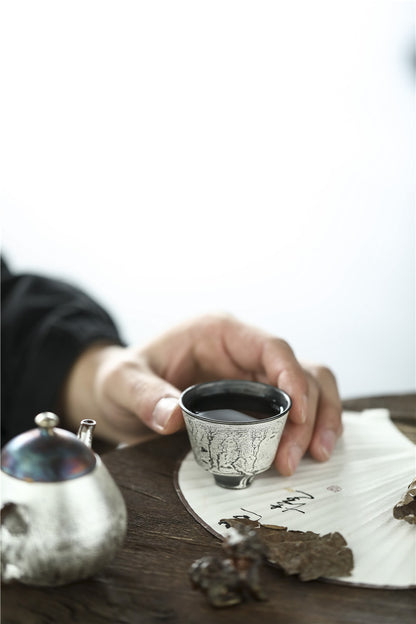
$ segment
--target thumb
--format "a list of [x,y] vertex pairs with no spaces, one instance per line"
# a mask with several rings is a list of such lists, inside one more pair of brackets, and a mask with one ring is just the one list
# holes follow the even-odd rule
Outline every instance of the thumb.
[[150,428],[158,433],[165,434],[170,434],[182,428],[184,424],[181,410],[179,406],[179,399],[181,392],[175,387],[148,370],[142,371],[135,370],[126,375],[121,383],[119,377],[118,402],[120,403]]
[[162,434],[171,434],[184,427],[184,422],[181,410],[179,406],[179,400],[180,392],[176,396],[166,394],[158,399],[153,408],[150,422],[147,423],[149,427]]

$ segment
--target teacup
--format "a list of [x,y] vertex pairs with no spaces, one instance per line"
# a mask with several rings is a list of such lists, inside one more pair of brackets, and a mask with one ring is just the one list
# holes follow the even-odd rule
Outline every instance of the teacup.
[[238,380],[224,380],[198,384],[185,389],[180,398],[180,404],[196,462],[206,470],[212,473],[217,484],[222,487],[234,489],[246,488],[251,483],[255,475],[265,471],[272,465],[291,405],[291,398],[283,391],[270,385],[252,381]]

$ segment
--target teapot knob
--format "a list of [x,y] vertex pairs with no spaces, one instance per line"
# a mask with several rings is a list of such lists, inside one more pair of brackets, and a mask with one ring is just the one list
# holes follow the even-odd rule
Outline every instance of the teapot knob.
[[37,426],[41,429],[41,433],[44,435],[53,435],[53,429],[59,425],[59,419],[57,415],[51,412],[43,412],[38,414],[35,418],[35,422]]

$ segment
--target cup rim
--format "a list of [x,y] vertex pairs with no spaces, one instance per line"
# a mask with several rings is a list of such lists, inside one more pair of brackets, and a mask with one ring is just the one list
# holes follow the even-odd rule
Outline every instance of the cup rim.
[[[191,417],[201,421],[224,425],[225,426],[254,426],[271,422],[279,419],[287,415],[292,406],[292,401],[290,397],[284,390],[266,383],[248,380],[241,380],[232,379],[228,380],[221,380],[206,382],[195,384],[185,389],[182,393],[179,399],[179,405],[182,411]],[[221,394],[221,388],[224,395],[228,392],[237,392],[239,388],[241,393],[245,393],[251,396],[261,396],[273,394],[284,399],[286,404],[280,412],[269,417],[250,421],[237,421],[225,422],[221,420],[204,416],[200,416],[185,405],[184,401],[198,390],[206,390],[202,396],[211,394],[211,390],[217,390],[216,394]],[[251,388],[252,392],[246,390]]]

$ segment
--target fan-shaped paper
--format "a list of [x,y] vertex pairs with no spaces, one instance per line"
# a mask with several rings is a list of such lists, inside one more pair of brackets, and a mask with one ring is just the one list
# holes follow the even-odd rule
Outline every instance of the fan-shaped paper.
[[354,554],[353,576],[337,579],[347,583],[404,588],[416,585],[416,526],[394,518],[392,510],[416,474],[416,446],[398,430],[391,421],[387,410],[377,409],[360,413],[343,412],[344,432],[330,460],[324,464],[307,457],[303,458],[295,474],[290,477],[282,477],[273,468],[257,477],[249,488],[241,490],[222,489],[215,484],[212,476],[197,465],[191,452],[185,457],[178,471],[177,480],[180,497],[196,518],[216,534],[225,535],[227,528],[219,523],[220,519],[242,516],[260,520],[261,524],[275,524],[302,531],[310,530],[321,534],[338,531],[343,535]]

